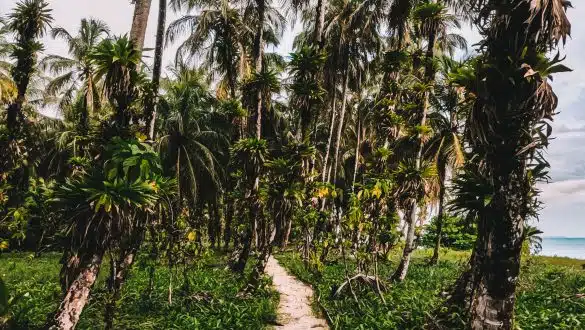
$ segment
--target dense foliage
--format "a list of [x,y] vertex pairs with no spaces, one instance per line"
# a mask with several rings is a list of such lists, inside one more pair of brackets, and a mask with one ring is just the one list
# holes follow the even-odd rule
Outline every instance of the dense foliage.
[[[540,247],[539,230],[527,225],[537,218],[541,205],[537,183],[547,182],[549,163],[544,159],[559,101],[550,84],[554,75],[568,71],[557,50],[571,32],[566,10],[571,4],[562,0],[486,0],[468,1],[386,0],[253,0],[159,0],[153,62],[144,44],[152,0],[135,0],[131,31],[116,36],[101,19],[82,19],[75,33],[58,26],[48,0],[20,0],[0,22],[0,106],[0,193],[0,250],[18,250],[24,253],[62,253],[60,272],[47,266],[47,286],[44,304],[28,300],[35,316],[16,303],[1,311],[7,322],[34,322],[29,326],[65,329],[101,321],[105,330],[132,326],[134,316],[170,327],[223,327],[232,312],[236,328],[260,327],[273,313],[263,273],[272,253],[293,245],[300,249],[305,269],[339,288],[334,297],[350,293],[356,305],[342,306],[357,314],[362,307],[389,312],[355,325],[354,316],[334,321],[348,327],[431,328],[513,329],[515,319],[524,321],[524,294],[516,305],[518,278],[522,275],[521,258]],[[294,40],[294,51],[286,56],[269,52],[295,22],[303,27]],[[467,41],[460,34],[462,23],[470,23],[482,36],[471,57],[454,56],[467,50]],[[441,246],[473,251],[465,267],[441,260]],[[65,43],[68,54],[45,54],[42,39],[46,34]],[[171,66],[163,71],[163,48],[170,43],[181,44]],[[209,257],[221,250],[229,254],[224,264],[232,273],[209,267]],[[412,258],[420,244],[434,247],[427,266]],[[226,291],[215,287],[209,295],[190,290],[189,282],[226,285]],[[353,288],[358,283],[366,283],[368,300],[359,299]],[[244,320],[241,305],[255,308],[254,317]],[[146,290],[156,301],[138,299],[137,292]],[[175,11],[180,17],[167,25],[167,11]],[[541,276],[532,279],[538,296]],[[401,289],[383,293],[389,283]],[[420,292],[424,300],[408,302]],[[337,266],[330,267],[330,257],[335,255]],[[205,316],[190,314],[199,307]],[[16,267],[20,255],[11,255]]]

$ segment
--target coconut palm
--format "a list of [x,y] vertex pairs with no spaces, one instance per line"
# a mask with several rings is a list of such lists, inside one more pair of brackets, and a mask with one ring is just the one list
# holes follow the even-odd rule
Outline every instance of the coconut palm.
[[36,69],[36,60],[38,53],[42,51],[44,47],[39,40],[46,32],[52,21],[51,10],[48,8],[49,4],[43,0],[23,0],[17,4],[13,12],[8,15],[8,29],[15,34],[15,43],[12,47],[11,56],[16,62],[12,70],[12,77],[17,91],[15,100],[9,106],[7,110],[7,124],[12,136],[17,131],[24,118],[22,109],[29,84]]
[[429,123],[432,128],[433,133],[429,140],[425,145],[425,158],[432,158],[436,164],[438,170],[439,180],[439,203],[437,219],[437,236],[433,255],[430,261],[431,264],[436,264],[438,260],[441,241],[446,191],[447,172],[449,171],[455,176],[457,168],[463,165],[464,161],[462,142],[462,137],[460,136],[458,118],[467,105],[459,87],[455,86],[449,82],[449,75],[451,71],[456,71],[460,65],[449,58],[443,57],[441,60],[441,76],[445,79],[436,87],[434,96],[432,100],[433,107],[436,111],[429,115]]
[[79,94],[83,95],[83,101],[87,110],[82,119],[86,124],[90,114],[100,107],[101,99],[99,88],[99,83],[96,79],[95,72],[91,62],[90,55],[94,48],[100,42],[109,35],[109,29],[105,22],[99,20],[83,18],[76,36],[74,36],[64,28],[56,27],[51,30],[52,37],[66,42],[70,58],[58,55],[48,55],[40,61],[40,66],[56,77],[52,78],[45,88],[49,97],[57,97],[59,108],[64,109],[71,105]]
[[547,0],[536,3],[524,0],[501,1],[484,0],[476,2],[478,12],[477,19],[483,39],[481,43],[481,63],[476,66],[477,97],[474,105],[467,118],[467,139],[474,156],[479,158],[482,168],[480,174],[492,189],[493,193],[484,203],[485,210],[478,217],[478,239],[470,263],[472,268],[462,276],[457,288],[461,294],[454,295],[465,298],[455,302],[469,308],[469,323],[471,329],[514,329],[513,319],[516,286],[520,269],[520,258],[526,220],[536,214],[538,192],[534,187],[536,181],[546,179],[547,164],[541,151],[548,143],[550,128],[547,122],[555,113],[557,98],[548,82],[552,74],[569,70],[560,63],[560,58],[549,59],[545,57],[570,33],[570,25],[564,9],[569,3],[558,0]]
[[183,68],[175,72],[177,78],[166,83],[164,87],[166,94],[160,104],[161,114],[164,124],[161,128],[161,137],[159,143],[159,149],[168,171],[167,175],[177,178],[179,203],[186,201],[191,208],[196,208],[199,200],[207,200],[207,196],[200,196],[200,193],[215,196],[221,188],[223,167],[220,160],[226,159],[229,145],[229,135],[216,128],[221,124],[221,119],[216,117],[209,121],[205,117],[210,115],[210,111],[217,103],[210,93],[205,81],[205,72]]
[[[188,33],[187,37],[178,48],[176,58],[177,62],[186,57],[193,57],[202,58],[205,65],[212,74],[218,74],[222,76],[221,86],[226,86],[231,98],[236,98],[238,79],[243,77],[247,71],[246,48],[253,35],[253,31],[248,25],[244,23],[240,11],[230,5],[227,0],[217,1],[212,3],[210,7],[204,7],[195,15],[187,15],[171,23],[166,36],[167,43],[176,41],[183,33]],[[191,8],[187,7],[191,10],[200,8]]]

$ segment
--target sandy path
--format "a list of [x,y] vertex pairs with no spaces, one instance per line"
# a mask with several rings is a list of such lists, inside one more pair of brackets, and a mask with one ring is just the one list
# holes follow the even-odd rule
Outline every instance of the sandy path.
[[311,288],[287,273],[285,269],[279,265],[278,261],[271,256],[266,266],[266,274],[270,275],[273,279],[273,283],[276,289],[280,294],[280,302],[278,308],[278,321],[280,325],[275,327],[276,329],[295,330],[322,329],[328,329],[326,321],[313,315],[310,304],[313,296],[313,292]]

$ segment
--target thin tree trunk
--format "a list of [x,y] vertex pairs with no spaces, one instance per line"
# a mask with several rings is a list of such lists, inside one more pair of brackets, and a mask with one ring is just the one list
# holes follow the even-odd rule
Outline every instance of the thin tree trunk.
[[[349,69],[346,67],[344,74],[342,96],[342,105],[337,132],[335,150],[334,161],[332,166],[334,175],[333,176],[333,184],[337,178],[337,170],[339,159],[339,153],[343,128],[345,114],[346,110],[347,100],[347,95],[346,95],[348,87],[349,75]],[[328,176],[328,181],[331,182],[330,179]]]
[[439,208],[437,218],[437,228],[435,244],[433,255],[430,261],[430,265],[436,265],[438,261],[439,257],[439,252],[441,244],[441,240],[444,218],[444,211],[445,193],[446,187],[445,189],[446,179],[446,166],[441,166],[441,170],[440,177],[441,179],[439,195]]
[[84,308],[88,301],[91,289],[97,278],[103,257],[103,252],[91,256],[84,267],[79,273],[74,281],[70,285],[49,329],[67,330],[74,329]]
[[322,172],[322,181],[325,182],[328,180],[327,176],[328,168],[328,164],[330,156],[331,144],[332,144],[335,126],[336,112],[336,101],[337,95],[335,87],[333,89],[333,95],[331,111],[332,111],[329,132],[328,140],[326,148],[326,154],[324,158],[324,162]]
[[416,214],[418,209],[416,203],[409,208],[407,215],[407,226],[408,226],[405,243],[402,256],[399,265],[396,270],[392,277],[393,281],[403,281],[406,277],[411,259],[412,252],[414,251],[414,242],[416,223]]
[[139,50],[142,51],[143,48],[150,10],[151,4],[151,0],[134,0],[135,6],[133,18],[132,25],[130,33],[130,38],[133,42],[135,47]]
[[359,166],[359,158],[361,139],[361,122],[359,116],[359,112],[358,114],[357,134],[357,138],[355,151],[355,155],[354,170],[352,182],[352,193],[354,190],[357,177],[357,174]]
[[166,24],[167,0],[159,0],[159,12],[157,28],[155,52],[154,59],[152,83],[152,93],[150,97],[151,99],[146,102],[147,109],[146,110],[146,123],[148,126],[148,134],[150,141],[154,140],[154,133],[156,117],[156,106],[158,102],[159,87],[162,67],[163,47]]
[[[254,43],[254,47],[253,52],[254,56],[255,70],[257,74],[260,74],[262,70],[263,59],[264,41],[264,33],[265,13],[266,5],[265,0],[256,0],[257,5],[258,17],[258,24]],[[256,132],[256,137],[259,141],[261,138],[262,112],[263,103],[262,100],[262,91],[258,89],[257,93]]]

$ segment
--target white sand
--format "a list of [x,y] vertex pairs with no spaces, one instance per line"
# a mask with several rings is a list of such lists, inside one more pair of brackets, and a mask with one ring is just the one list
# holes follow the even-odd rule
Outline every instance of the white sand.
[[322,329],[328,329],[328,325],[324,319],[317,318],[313,313],[310,304],[313,296],[313,292],[311,288],[298,280],[294,277],[289,275],[283,267],[279,265],[278,261],[271,256],[265,270],[267,274],[273,278],[273,283],[276,289],[280,294],[280,302],[278,308],[278,321],[280,325],[275,327],[276,329],[295,330]]

